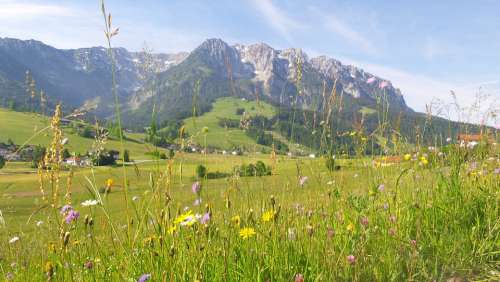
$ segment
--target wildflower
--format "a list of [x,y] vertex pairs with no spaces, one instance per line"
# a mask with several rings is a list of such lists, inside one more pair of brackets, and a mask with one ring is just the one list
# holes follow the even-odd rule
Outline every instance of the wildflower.
[[349,223],[346,228],[347,231],[349,232],[353,232],[354,230],[354,224],[350,223]]
[[274,210],[268,210],[270,211],[266,211],[262,216],[262,221],[267,222],[271,221],[274,217],[276,213],[275,212]]
[[45,265],[45,272],[46,274],[49,279],[50,281],[54,273],[54,266],[49,260]]
[[346,258],[348,262],[352,265],[355,264],[356,260],[356,257],[353,255],[348,255]]
[[65,221],[68,225],[69,224],[72,222],[77,220],[80,215],[81,214],[77,211],[72,210],[70,211],[69,211],[65,219]]
[[389,208],[389,204],[388,203],[384,203],[383,205],[383,209],[386,210],[390,209]]
[[499,173],[500,175],[500,168],[496,168],[494,171],[494,174],[498,175]]
[[378,187],[378,191],[381,192],[383,192],[385,188],[385,185],[384,184],[380,184]]
[[177,228],[174,224],[173,226],[169,227],[167,231],[168,234],[174,234],[176,232]]
[[249,227],[248,227],[241,229],[239,233],[240,237],[244,239],[247,239],[254,236],[256,233],[254,229]]
[[6,275],[6,277],[5,277],[7,281],[14,280],[14,274],[12,272],[8,272]]
[[309,178],[306,176],[301,176],[299,179],[299,184],[300,186],[304,186],[308,180]]
[[81,205],[85,207],[90,206],[94,206],[99,204],[99,201],[95,200],[89,200],[91,199],[87,200],[81,203]]
[[449,138],[446,138],[446,142],[448,143],[452,141],[451,137],[447,137]]
[[193,193],[198,195],[201,191],[201,185],[199,181],[197,181],[192,184],[192,189]]
[[93,267],[93,262],[89,260],[84,263],[84,268],[88,269],[92,269]]
[[192,218],[193,216],[192,211],[189,210],[185,213],[180,215],[176,218],[174,222],[175,224],[179,224],[185,221],[187,220],[185,219]]
[[409,161],[411,158],[412,157],[411,154],[405,154],[404,156],[404,160],[407,161]]
[[11,244],[13,244],[20,240],[21,239],[17,236],[14,237],[9,240],[10,245]]
[[71,205],[65,205],[61,208],[60,212],[61,214],[65,214],[70,211],[74,209],[73,208]]
[[240,226],[241,220],[240,216],[239,215],[235,215],[237,216],[233,216],[231,219],[231,223],[232,221],[235,225]]
[[410,244],[414,247],[416,247],[417,242],[415,241],[417,240],[412,239],[411,241],[410,239]]
[[192,215],[192,213],[190,210],[189,212],[183,215],[181,215],[180,219],[179,216],[176,220],[176,221],[180,220],[179,222],[178,223],[182,226],[190,226],[194,225],[197,221],[196,217]]
[[304,282],[304,276],[302,274],[298,273],[299,274],[296,274],[294,278],[294,282]]
[[428,161],[423,155],[420,159],[420,164],[423,165],[427,165],[428,163]]
[[43,223],[43,221],[37,221],[36,223],[36,227],[37,225],[38,227],[42,225]]
[[132,201],[136,201],[140,198],[137,196],[133,196],[132,199]]
[[111,188],[113,185],[114,184],[114,180],[110,178],[108,178],[105,183],[107,188]]
[[207,224],[208,224],[211,218],[211,216],[209,212],[205,213],[201,219],[200,223],[201,221],[201,223],[206,225]]
[[362,217],[360,220],[361,225],[366,226],[364,227],[368,226],[369,222],[369,219],[366,217]]
[[148,280],[150,280],[151,276],[151,274],[144,274],[142,275],[141,275],[137,281],[138,282],[144,282]]
[[295,228],[288,228],[287,232],[287,236],[288,240],[295,240],[296,238]]

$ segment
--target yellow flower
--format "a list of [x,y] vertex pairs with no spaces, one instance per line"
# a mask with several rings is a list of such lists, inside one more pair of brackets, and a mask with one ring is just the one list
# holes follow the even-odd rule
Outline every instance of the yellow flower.
[[106,187],[108,187],[108,188],[112,186],[114,184],[114,180],[110,178],[109,177],[106,181]]
[[351,223],[349,223],[346,228],[348,232],[353,232],[354,230],[354,225]]
[[424,157],[421,157],[420,162],[421,160],[422,165],[427,165],[428,164],[428,160]]
[[180,224],[184,222],[191,222],[190,218],[194,218],[192,211],[191,212],[190,210],[183,214],[182,214],[175,219],[174,223],[176,224]]
[[169,227],[167,231],[169,235],[170,234],[174,234],[176,232],[177,228],[174,224],[173,226]]
[[240,237],[244,239],[247,239],[254,236],[256,233],[254,229],[252,228],[247,227],[242,229],[241,229],[239,233]]
[[239,215],[235,215],[237,216],[233,216],[231,219],[231,223],[232,221],[235,225],[240,226],[241,220],[240,216]]
[[411,154],[405,154],[404,156],[404,160],[407,161],[409,161],[411,158]]
[[273,219],[275,215],[275,211],[273,210],[268,210],[270,211],[266,211],[262,216],[262,220],[265,222],[268,222],[272,220]]

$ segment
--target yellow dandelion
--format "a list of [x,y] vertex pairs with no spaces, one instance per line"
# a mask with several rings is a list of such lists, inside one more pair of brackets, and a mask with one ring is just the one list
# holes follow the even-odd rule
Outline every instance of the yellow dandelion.
[[106,181],[106,187],[108,187],[108,188],[112,186],[114,184],[114,180],[110,178],[109,177]]
[[242,239],[247,239],[254,236],[256,233],[254,229],[249,227],[247,227],[240,230],[239,234]]
[[423,158],[422,156],[420,160],[422,165],[427,165],[428,164],[428,160],[424,157]]
[[407,161],[409,161],[411,158],[411,154],[405,154],[404,156],[404,160]]
[[180,215],[175,219],[174,223],[176,224],[180,224],[184,222],[193,217],[193,213],[190,210],[185,213]]
[[266,211],[262,216],[262,221],[267,222],[268,222],[274,219],[275,213],[275,211],[273,210],[268,210],[270,211]]
[[349,223],[346,228],[347,231],[349,232],[353,232],[354,230],[354,225],[353,223]]

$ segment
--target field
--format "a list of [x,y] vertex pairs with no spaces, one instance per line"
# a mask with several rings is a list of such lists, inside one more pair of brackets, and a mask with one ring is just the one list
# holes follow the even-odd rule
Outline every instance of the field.
[[[8,163],[0,172],[0,246],[1,250],[0,273],[7,279],[18,281],[111,281],[132,281],[148,277],[153,281],[301,281],[432,281],[493,280],[498,279],[500,230],[498,152],[496,147],[479,147],[473,150],[450,145],[439,152],[416,152],[403,160],[391,163],[383,158],[359,157],[335,161],[340,170],[329,171],[323,158],[299,158],[251,153],[243,156],[177,153],[172,160],[155,160],[127,166],[82,168],[59,171],[59,191],[55,194],[56,181],[50,182],[51,171],[42,171],[44,200],[37,174],[27,163]],[[273,172],[270,176],[240,177],[236,174],[220,179],[196,178],[196,166],[202,164],[211,172],[218,171],[232,173],[234,166],[255,163],[260,160],[270,166]]]

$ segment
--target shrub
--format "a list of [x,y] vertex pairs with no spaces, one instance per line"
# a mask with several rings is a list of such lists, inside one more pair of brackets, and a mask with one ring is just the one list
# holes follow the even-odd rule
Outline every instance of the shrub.
[[207,175],[207,171],[206,167],[200,164],[196,168],[196,174],[198,178],[203,178]]
[[3,156],[0,156],[0,169],[2,169],[5,165],[5,160]]

